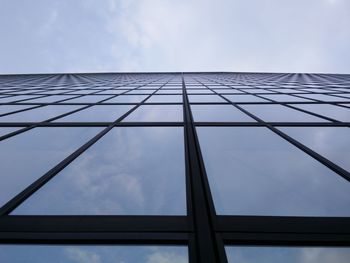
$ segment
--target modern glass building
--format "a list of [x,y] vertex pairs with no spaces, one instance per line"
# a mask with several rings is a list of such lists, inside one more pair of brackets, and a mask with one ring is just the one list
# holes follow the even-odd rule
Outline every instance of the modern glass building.
[[223,73],[117,73],[93,74],[0,75],[0,262],[75,262],[80,263],[119,262],[173,263],[198,262],[242,262],[350,263],[350,75],[312,74]]

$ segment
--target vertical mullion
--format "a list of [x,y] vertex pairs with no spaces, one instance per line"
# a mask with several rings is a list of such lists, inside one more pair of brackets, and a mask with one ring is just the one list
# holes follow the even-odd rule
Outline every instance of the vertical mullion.
[[188,99],[185,83],[184,76],[182,76],[183,94],[184,122],[185,129],[186,159],[188,166],[187,172],[191,186],[192,209],[191,213],[195,234],[195,245],[197,254],[196,258],[197,262],[221,262],[219,257],[213,224],[213,221],[215,217],[215,211],[210,194],[206,185],[207,181],[205,179],[205,171],[202,158],[200,152],[199,146]]

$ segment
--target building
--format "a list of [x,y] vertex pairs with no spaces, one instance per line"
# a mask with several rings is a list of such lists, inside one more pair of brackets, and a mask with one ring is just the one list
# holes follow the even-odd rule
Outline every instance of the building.
[[107,73],[92,74],[0,75],[0,165],[1,169],[0,198],[0,262],[154,262],[341,262],[350,261],[350,132],[350,75],[320,74],[222,73]]

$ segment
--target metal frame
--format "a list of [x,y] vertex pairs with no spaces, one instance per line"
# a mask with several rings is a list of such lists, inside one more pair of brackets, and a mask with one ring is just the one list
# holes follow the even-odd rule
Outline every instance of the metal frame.
[[[350,93],[350,76],[329,74],[245,73],[207,73],[194,72],[190,73],[114,73],[15,75],[0,75],[0,105],[27,105],[33,107],[0,114],[0,127],[20,127],[20,129],[0,137],[0,141],[37,127],[104,127],[103,130],[0,208],[0,243],[23,244],[133,244],[188,245],[190,262],[227,262],[224,245],[315,246],[350,246],[350,218],[324,217],[217,216],[196,131],[196,126],[233,126],[266,127],[278,135],[328,167],[339,175],[350,181],[350,173],[276,128],[281,126],[310,127],[350,127],[350,122],[344,122],[319,114],[293,107],[298,104],[329,104],[350,110],[350,97],[343,96]],[[14,216],[8,214],[13,210],[113,128],[122,126],[166,127],[164,126],[184,127],[187,207],[187,216]],[[240,106],[246,104],[279,104],[323,119],[328,122],[305,123],[301,122],[266,122]],[[231,105],[255,120],[254,122],[194,122],[191,110],[191,104],[206,105]],[[120,122],[141,105],[182,105],[183,113],[183,122]],[[131,109],[113,122],[52,122],[52,121],[96,105],[135,105]],[[48,105],[81,105],[82,107],[40,122],[1,122],[1,117],[35,109]],[[2,99],[15,98],[20,95],[44,97],[74,94],[74,98],[100,94],[105,96],[111,90],[110,97],[92,103],[73,103],[66,99],[51,103],[38,103],[30,102],[30,98],[1,103]],[[336,98],[327,102],[313,99],[308,102],[280,102],[264,97],[272,92],[297,98],[305,94],[322,94]],[[135,90],[146,96],[140,103],[108,103],[109,99],[122,95]],[[231,89],[236,96],[249,95],[265,99],[267,102],[232,102],[218,91]],[[147,103],[147,98],[159,95],[181,95],[184,103]],[[224,102],[190,102],[189,95],[214,95],[222,98]],[[291,86],[295,93],[275,92],[281,86]],[[197,86],[203,86],[209,93],[193,94]],[[85,87],[82,91],[90,90],[90,94],[78,93],[76,87]],[[306,91],[313,85],[324,92]],[[263,92],[250,94],[249,89],[260,88]],[[143,87],[147,84],[155,86],[150,94],[148,89]],[[47,94],[56,88],[62,92],[58,94]],[[165,94],[157,93],[165,87],[170,93]],[[123,91],[119,94],[112,93],[116,89]],[[171,93],[175,89],[181,93]],[[340,87],[335,89],[331,84]]]

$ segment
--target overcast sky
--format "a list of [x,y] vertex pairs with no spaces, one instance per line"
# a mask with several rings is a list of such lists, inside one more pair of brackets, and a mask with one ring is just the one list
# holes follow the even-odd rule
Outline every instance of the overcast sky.
[[257,71],[280,72],[319,72],[350,73],[350,0],[181,0],[34,0],[0,0],[0,73],[94,72],[119,71]]

